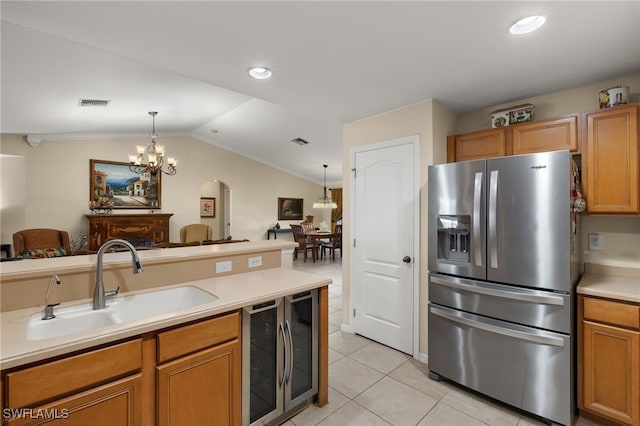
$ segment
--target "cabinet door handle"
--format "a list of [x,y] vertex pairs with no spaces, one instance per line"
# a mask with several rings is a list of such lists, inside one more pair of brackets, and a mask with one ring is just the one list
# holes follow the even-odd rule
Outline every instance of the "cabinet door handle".
[[[279,388],[282,388],[285,381],[287,370],[287,361],[288,357],[287,352],[287,338],[286,338],[284,326],[281,321],[279,325],[279,330],[282,336],[283,343],[285,356],[283,357],[284,365],[281,376],[279,380]],[[278,370],[281,366],[281,362],[277,362]]]

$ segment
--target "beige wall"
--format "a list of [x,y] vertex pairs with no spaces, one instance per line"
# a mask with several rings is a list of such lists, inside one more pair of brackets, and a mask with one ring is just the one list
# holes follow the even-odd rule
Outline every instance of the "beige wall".
[[[420,135],[420,211],[426,212],[427,201],[426,184],[428,165],[445,162],[446,158],[446,135],[455,132],[455,115],[434,100],[428,100],[423,102],[347,124],[343,128],[343,200],[346,219],[343,230],[345,235],[343,267],[343,322],[347,327],[350,323],[350,302],[349,295],[350,285],[349,272],[350,246],[347,242],[350,234],[349,210],[350,196],[350,173],[349,168],[353,148],[369,144],[392,140],[413,135]],[[420,335],[419,350],[420,354],[427,354],[426,330],[426,310],[421,308],[427,305],[427,246],[426,233],[427,225],[425,215],[421,214],[420,229],[416,230],[420,236],[419,278],[420,294]]]
[[[170,223],[170,241],[179,242],[179,227],[191,223],[200,223],[199,200],[202,190],[212,190],[210,182],[217,179],[227,184],[232,190],[232,237],[240,239],[259,240],[266,239],[266,230],[277,222],[277,197],[304,198],[304,214],[314,214],[316,223],[329,219],[328,212],[310,207],[322,191],[322,186],[299,178],[250,159],[188,137],[166,137],[161,141],[171,155],[177,157],[179,169],[176,176],[162,176],[162,212],[173,213]],[[1,135],[0,152],[24,157],[24,170],[8,180],[3,169],[2,192],[24,179],[24,204],[15,208],[23,210],[23,216],[5,213],[4,205],[1,213],[2,227],[2,243],[10,243],[13,232],[23,228],[48,227],[67,230],[74,239],[87,229],[87,220],[83,215],[88,213],[89,187],[89,160],[127,161],[129,153],[134,151],[136,144],[146,144],[149,140],[125,139],[71,141],[46,141],[34,148],[27,144],[22,135]],[[114,214],[121,212],[147,213],[148,210],[115,210]],[[280,221],[280,226],[287,227],[293,221]],[[219,224],[213,221],[212,225],[219,228]]]

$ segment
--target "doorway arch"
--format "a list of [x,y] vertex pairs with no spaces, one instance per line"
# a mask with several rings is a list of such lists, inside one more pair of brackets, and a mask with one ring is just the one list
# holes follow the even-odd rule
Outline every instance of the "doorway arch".
[[200,197],[215,198],[215,217],[211,218],[205,217],[201,218],[201,223],[212,225],[213,231],[213,239],[223,239],[231,236],[232,229],[231,212],[232,190],[226,183],[217,179],[203,182],[200,187]]

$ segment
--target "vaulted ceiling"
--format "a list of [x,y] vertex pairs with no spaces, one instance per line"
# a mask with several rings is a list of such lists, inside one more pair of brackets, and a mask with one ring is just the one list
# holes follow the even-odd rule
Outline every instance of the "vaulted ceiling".
[[[322,182],[322,164],[328,164],[327,181],[340,183],[342,171],[342,124],[424,100],[435,99],[453,111],[459,113],[640,71],[640,1],[549,1],[469,1],[279,1],[1,1],[2,65],[1,132],[36,135],[44,140],[56,141],[89,137],[147,136],[152,122],[147,111],[160,111],[156,122],[159,135],[189,135],[318,183]],[[506,29],[518,19],[529,14],[546,14],[548,23],[538,32],[523,36],[511,36]],[[246,68],[257,65],[270,67],[275,75],[267,81],[248,78]],[[107,108],[79,108],[78,101],[82,98],[110,100]],[[304,147],[290,141],[298,136],[310,142]]]

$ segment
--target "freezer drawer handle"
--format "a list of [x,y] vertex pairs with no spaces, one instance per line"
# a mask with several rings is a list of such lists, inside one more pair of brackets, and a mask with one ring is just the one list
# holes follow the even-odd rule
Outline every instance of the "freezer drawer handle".
[[493,333],[515,338],[539,344],[552,345],[550,346],[564,347],[564,339],[538,335],[517,330],[509,329],[464,318],[454,314],[449,313],[433,307],[431,307],[431,311],[433,314],[449,320],[455,322],[474,328],[481,329]]
[[522,301],[546,304],[551,305],[563,306],[564,304],[562,297],[557,296],[519,293],[520,292],[505,291],[483,287],[478,284],[473,284],[473,282],[464,280],[454,281],[447,280],[436,276],[431,276],[431,281],[437,284],[448,287],[468,291],[474,293],[483,294],[491,296]]

